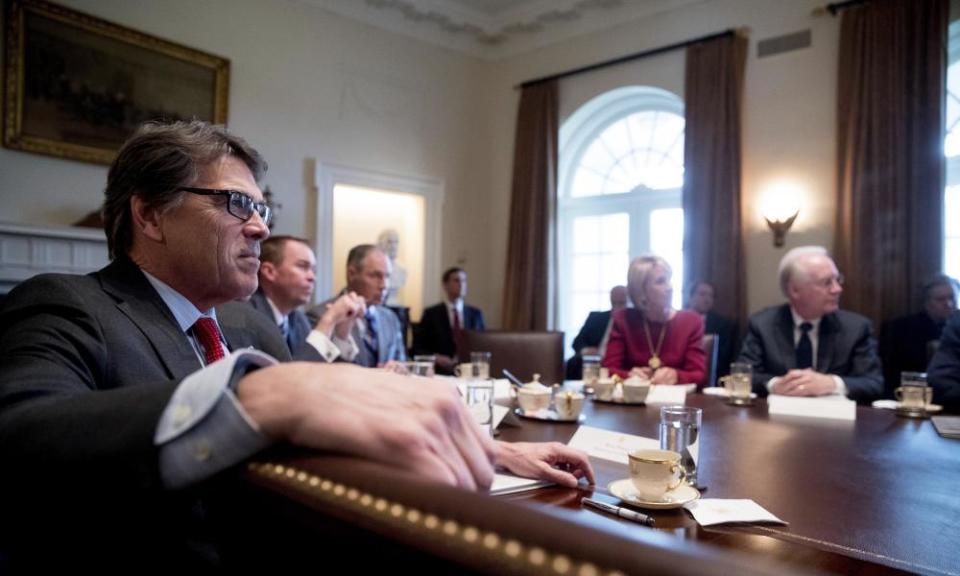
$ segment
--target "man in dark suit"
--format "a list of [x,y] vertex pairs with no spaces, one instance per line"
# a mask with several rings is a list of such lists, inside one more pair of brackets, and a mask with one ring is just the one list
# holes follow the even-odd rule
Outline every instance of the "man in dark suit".
[[753,389],[762,396],[768,393],[796,396],[818,396],[841,394],[862,403],[880,398],[883,391],[883,379],[869,320],[859,315],[838,309],[843,279],[826,250],[822,247],[808,246],[793,249],[784,256],[779,267],[781,289],[789,303],[765,309],[751,317],[747,334],[738,361],[753,364]]
[[717,335],[718,340],[717,361],[717,377],[727,375],[734,358],[734,353],[738,330],[735,322],[723,316],[716,314],[713,310],[715,302],[715,288],[710,282],[698,281],[693,283],[689,295],[688,308],[704,317],[705,333]]
[[925,372],[929,361],[928,348],[931,341],[939,341],[946,322],[957,311],[957,299],[958,285],[956,280],[944,275],[938,275],[925,284],[922,291],[923,310],[918,313],[898,318],[885,322],[881,330],[880,353],[884,369],[885,383],[885,397],[893,398],[895,389],[900,386],[900,376],[903,371]]
[[565,378],[569,380],[578,380],[582,378],[583,355],[603,355],[604,349],[612,312],[627,306],[628,300],[628,294],[626,286],[618,285],[612,288],[609,294],[611,309],[604,311],[592,311],[571,344],[576,354],[568,360],[566,368]]
[[484,318],[481,309],[463,303],[467,292],[467,273],[460,267],[451,267],[444,272],[442,278],[445,300],[424,310],[423,314],[414,336],[414,354],[436,354],[436,371],[445,374],[452,374],[462,345],[462,330],[485,330]]
[[364,244],[353,247],[348,254],[346,271],[347,285],[338,298],[331,299],[308,310],[307,315],[312,323],[319,323],[329,308],[345,295],[354,293],[364,300],[365,311],[352,325],[351,334],[359,349],[351,362],[366,367],[384,367],[392,370],[405,371],[402,362],[406,360],[405,340],[401,328],[402,324],[396,314],[383,303],[390,278],[389,262],[385,253],[376,245]]
[[[416,472],[423,477],[471,488],[491,484],[494,458],[512,461],[475,425],[452,387],[429,379],[418,386],[418,403],[409,403],[409,381],[403,376],[341,364],[276,362],[289,359],[288,350],[268,318],[236,300],[248,297],[257,287],[259,242],[267,237],[270,212],[257,181],[266,168],[261,156],[244,141],[217,126],[198,122],[145,125],[122,147],[109,171],[103,211],[112,264],[89,276],[41,275],[12,290],[0,315],[0,452],[3,456],[0,492],[2,542],[13,571],[52,572],[96,567],[101,572],[174,569],[196,571],[218,565],[215,524],[208,521],[208,497],[216,494],[213,477],[276,441],[354,454]],[[369,389],[376,389],[377,402],[370,402]]]
[[353,324],[357,317],[364,314],[363,299],[351,292],[343,295],[329,305],[316,324],[312,324],[300,307],[307,303],[312,295],[314,287],[316,262],[314,253],[306,240],[291,236],[272,236],[261,243],[259,279],[259,288],[250,298],[251,305],[274,321],[283,335],[292,355],[297,359],[332,362],[339,357],[351,362],[358,352],[357,346],[350,334]]
[[933,403],[942,405],[947,409],[955,412],[960,411],[960,314],[953,314],[946,324],[937,351],[934,355],[927,369],[929,385],[934,389]]

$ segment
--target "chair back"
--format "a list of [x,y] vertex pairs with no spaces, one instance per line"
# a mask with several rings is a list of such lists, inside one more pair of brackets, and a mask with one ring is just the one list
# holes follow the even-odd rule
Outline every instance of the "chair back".
[[716,385],[718,357],[718,353],[720,334],[706,333],[703,338],[703,347],[706,357],[706,373],[704,382],[698,384],[698,389],[705,387],[711,387]]
[[479,351],[492,353],[490,371],[491,377],[502,378],[502,369],[507,369],[524,383],[530,381],[535,372],[541,375],[540,381],[547,386],[564,381],[563,343],[563,332],[555,331],[531,332],[505,331],[496,330],[482,331],[465,330],[463,351],[459,351],[460,361],[470,362],[470,352]]

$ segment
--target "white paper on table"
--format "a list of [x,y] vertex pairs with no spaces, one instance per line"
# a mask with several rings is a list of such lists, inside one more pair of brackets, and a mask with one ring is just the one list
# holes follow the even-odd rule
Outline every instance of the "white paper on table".
[[503,495],[553,485],[551,481],[526,478],[504,473],[496,473],[489,493],[492,495]]
[[580,426],[569,442],[569,446],[586,452],[590,456],[616,462],[627,465],[629,463],[628,454],[633,451],[641,449],[659,449],[659,440],[586,426]]
[[856,420],[856,402],[839,395],[834,395],[819,397],[797,397],[778,395],[770,395],[767,400],[768,406],[768,413],[772,415],[784,415],[852,421]]
[[495,430],[499,426],[502,421],[510,411],[509,407],[493,404],[493,417],[492,426]]
[[674,404],[685,405],[687,390],[686,386],[674,385],[652,385],[645,400],[645,404]]
[[726,523],[741,522],[764,522],[788,525],[788,523],[778,518],[755,502],[749,499],[698,499],[683,505],[694,517],[701,526],[707,526]]

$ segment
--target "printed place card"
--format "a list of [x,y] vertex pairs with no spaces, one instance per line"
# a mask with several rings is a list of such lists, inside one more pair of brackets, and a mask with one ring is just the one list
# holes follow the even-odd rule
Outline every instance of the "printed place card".
[[568,444],[570,447],[585,451],[589,456],[629,465],[628,453],[641,449],[659,449],[659,440],[586,426],[580,426]]

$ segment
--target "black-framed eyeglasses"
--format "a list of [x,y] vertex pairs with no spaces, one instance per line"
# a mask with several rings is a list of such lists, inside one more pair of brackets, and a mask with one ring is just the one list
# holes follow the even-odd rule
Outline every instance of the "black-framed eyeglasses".
[[253,216],[254,212],[258,213],[265,225],[269,225],[272,215],[272,209],[264,202],[256,202],[248,195],[244,192],[236,190],[222,189],[215,189],[191,187],[181,187],[180,190],[199,195],[210,196],[227,196],[227,202],[226,206],[229,213],[235,217],[243,221],[247,221]]

